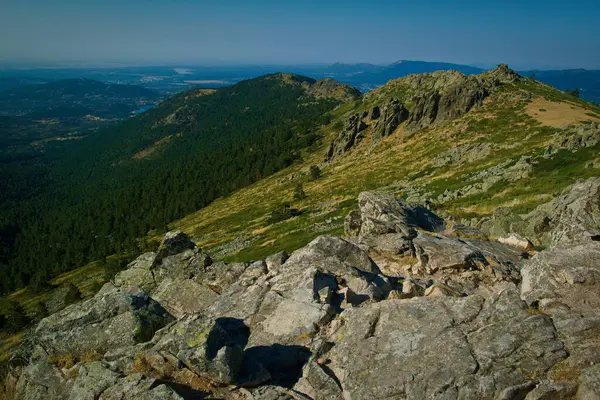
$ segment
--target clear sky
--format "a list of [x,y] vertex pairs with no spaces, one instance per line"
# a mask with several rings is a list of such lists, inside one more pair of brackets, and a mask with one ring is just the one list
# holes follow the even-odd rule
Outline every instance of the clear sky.
[[401,59],[451,62],[487,66],[505,62],[516,68],[600,68],[600,1],[578,0],[480,0],[414,1],[296,0],[0,0],[0,62],[30,61],[45,63],[66,62],[144,64],[151,65],[243,63],[248,64],[284,64],[348,62],[390,63]]

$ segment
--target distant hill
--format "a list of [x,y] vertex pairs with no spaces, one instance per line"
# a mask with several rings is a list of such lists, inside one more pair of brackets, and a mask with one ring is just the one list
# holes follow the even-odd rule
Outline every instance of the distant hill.
[[[359,88],[364,92],[385,85],[389,80],[403,77],[411,74],[428,73],[440,70],[455,70],[467,75],[478,74],[485,70],[473,66],[450,63],[402,60],[388,65],[379,65],[364,63],[353,64],[335,63],[315,72],[314,76],[329,76],[341,82],[347,83]],[[520,71],[521,74],[528,77],[534,75],[536,80],[553,86],[561,90],[579,89],[581,97],[588,101],[600,104],[600,70],[571,69],[573,70],[548,70],[542,71],[538,70]]]
[[[154,101],[161,96],[156,92],[139,86],[110,84],[88,79],[66,79],[39,85],[22,86],[8,91],[0,92],[0,115],[24,115],[42,110],[47,111],[63,106],[71,107],[75,105],[82,106],[101,113],[111,115],[110,109],[117,103],[128,104],[125,114],[138,108],[139,102]],[[60,108],[61,112],[60,116],[64,116],[64,108]]]
[[576,89],[580,89],[580,97],[588,101],[600,104],[600,70],[570,69],[572,70],[552,70],[544,71],[534,70],[520,72],[526,76],[530,76],[534,75],[537,80],[551,85],[561,90]]
[[42,84],[47,82],[43,79],[39,78],[17,77],[0,77],[0,92],[6,91],[25,86]]
[[350,64],[336,63],[324,68],[322,72],[324,76],[330,76],[342,82],[350,84],[360,88],[363,92],[386,84],[389,80],[412,74],[427,73],[442,70],[456,70],[467,75],[482,73],[482,69],[466,65],[436,62],[416,61],[401,60],[388,65],[358,64]]

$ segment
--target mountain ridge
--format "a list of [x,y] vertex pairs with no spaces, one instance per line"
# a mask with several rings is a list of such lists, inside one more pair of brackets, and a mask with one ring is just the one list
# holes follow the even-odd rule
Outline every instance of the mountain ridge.
[[[227,192],[191,214],[148,232],[143,240],[145,253],[126,266],[113,267],[101,260],[58,279],[84,287],[89,298],[47,318],[33,335],[45,348],[19,378],[22,390],[45,390],[34,383],[46,373],[33,374],[41,364],[57,369],[64,356],[83,375],[65,379],[52,388],[70,394],[82,387],[86,375],[93,382],[115,369],[114,385],[121,388],[131,369],[166,385],[160,388],[175,399],[180,383],[190,390],[209,392],[216,396],[238,396],[237,387],[246,385],[253,396],[301,394],[313,398],[332,392],[334,398],[386,396],[391,393],[378,377],[419,394],[427,391],[434,377],[405,370],[400,358],[460,381],[453,390],[469,398],[494,398],[508,392],[591,393],[595,368],[588,363],[599,356],[587,347],[594,340],[596,315],[582,303],[578,293],[594,293],[594,282],[577,278],[579,273],[592,273],[596,253],[600,135],[600,108],[502,66],[474,77],[454,71],[409,76],[393,81],[376,91],[322,108],[323,123],[308,126],[313,142],[301,150],[289,165],[240,189]],[[228,127],[235,115],[247,130],[252,105],[238,100],[245,89],[255,88],[262,99],[271,92],[279,99],[283,85],[297,107],[315,103],[299,79],[281,76],[244,82],[239,86],[212,92],[185,92],[129,123],[135,132],[156,130],[151,138],[111,154],[111,162],[168,134],[165,124],[154,124],[174,114],[173,136],[156,157],[177,155],[168,148],[177,140],[202,138],[206,130],[174,135],[221,101],[235,101],[217,125]],[[351,126],[361,127],[362,140],[327,162],[322,162],[329,145]],[[408,327],[401,337],[417,332],[416,353],[370,347],[371,339],[392,344],[399,326]],[[485,346],[502,336],[496,321],[517,338],[509,355]],[[118,312],[140,335],[123,334],[111,316],[117,299],[131,299]],[[114,334],[72,344],[73,332],[95,332],[96,323]],[[468,351],[447,353],[448,361],[440,364],[437,346],[449,340]],[[188,184],[170,188],[180,199],[195,195]],[[504,378],[473,393],[469,389],[486,381],[490,373]],[[91,323],[70,323],[72,314],[89,313]],[[102,353],[91,364],[80,352],[86,348]],[[144,161],[131,160],[112,169],[152,163],[154,154]],[[355,349],[366,348],[386,363],[376,363]],[[565,329],[576,316],[575,326],[594,325],[588,332]],[[154,205],[162,196],[159,191],[143,186]],[[479,372],[475,366],[486,362],[481,354],[493,354],[495,359]],[[568,314],[549,298],[559,298],[575,312]],[[554,282],[555,277],[566,274],[579,283]],[[464,363],[470,367],[456,372],[442,366]],[[169,186],[176,175],[171,171],[159,181]],[[396,124],[383,124],[385,134],[379,134],[378,121],[396,120]],[[241,149],[239,155],[258,151],[257,145]],[[213,348],[214,336],[230,338]],[[106,345],[123,349],[104,354]],[[236,363],[235,359],[251,363],[252,369]],[[184,172],[198,170],[186,162]],[[519,368],[505,370],[505,362]],[[248,370],[263,372],[249,377]],[[450,334],[441,341],[438,332]],[[102,290],[90,289],[104,283]]]

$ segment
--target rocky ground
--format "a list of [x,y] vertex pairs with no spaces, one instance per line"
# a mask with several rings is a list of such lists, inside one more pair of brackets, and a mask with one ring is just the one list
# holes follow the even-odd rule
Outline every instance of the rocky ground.
[[[309,399],[600,399],[600,179],[577,182],[570,190],[518,221],[482,221],[477,228],[444,220],[423,205],[411,205],[383,192],[362,192],[358,199],[359,209],[349,214],[345,222],[346,239],[325,234],[290,255],[282,252],[251,264],[215,262],[182,232],[167,233],[158,251],[143,254],[88,301],[70,306],[42,320],[22,346],[28,362],[15,367],[4,382],[16,399]],[[543,251],[535,252],[527,234],[548,237],[553,245]]]

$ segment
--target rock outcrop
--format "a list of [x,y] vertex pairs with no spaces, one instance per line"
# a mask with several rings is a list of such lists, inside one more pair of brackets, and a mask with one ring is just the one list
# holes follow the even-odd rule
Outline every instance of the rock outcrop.
[[41,346],[51,355],[60,355],[64,354],[75,355],[82,354],[88,351],[93,351],[102,354],[112,348],[132,345],[150,340],[156,331],[175,319],[161,305],[140,289],[136,288],[119,289],[108,282],[93,298],[84,302],[72,305],[40,321],[36,329],[37,343]]
[[551,201],[541,205],[526,215],[519,215],[500,209],[493,216],[479,220],[476,226],[495,237],[504,237],[516,234],[523,236],[537,245],[553,246],[557,245],[587,243],[600,240],[600,178],[592,178],[577,182]]
[[344,153],[356,144],[358,144],[364,137],[364,131],[368,126],[364,123],[360,114],[353,114],[346,122],[343,130],[335,140],[331,142],[326,154],[325,159],[327,162]]
[[[437,71],[432,73],[410,75],[390,81],[383,89],[392,94],[381,93],[376,89],[363,101],[374,101],[370,111],[352,116],[342,131],[332,141],[325,156],[325,161],[331,161],[343,154],[356,145],[365,137],[367,130],[372,130],[372,144],[374,145],[382,139],[394,133],[399,126],[404,123],[403,133],[408,135],[425,128],[436,125],[458,118],[474,108],[481,106],[484,100],[493,92],[503,85],[520,80],[521,76],[503,64],[494,69],[479,75],[467,76],[457,71]],[[356,139],[356,129],[348,129],[350,122],[359,127],[360,137]],[[367,129],[371,124],[372,128]]]
[[[362,399],[385,398],[410,399],[436,398],[453,399],[598,399],[600,354],[597,343],[600,331],[600,243],[593,240],[595,180],[589,180],[556,200],[563,218],[550,225],[564,234],[550,237],[577,242],[536,253],[517,236],[501,243],[472,227],[449,223],[424,206],[413,205],[382,192],[364,192],[359,196],[358,207],[346,220],[347,239],[325,234],[289,255],[283,252],[253,263],[230,264],[210,261],[183,233],[169,233],[156,253],[143,254],[93,298],[67,308],[41,321],[33,337],[36,347],[28,363],[17,375],[17,398],[173,399],[188,398],[264,399]],[[59,361],[66,356],[73,357],[70,365]]]
[[325,78],[314,81],[308,88],[308,93],[318,98],[327,98],[334,99],[345,102],[354,100],[360,97],[361,95],[360,91],[349,85],[341,83],[331,78]]

